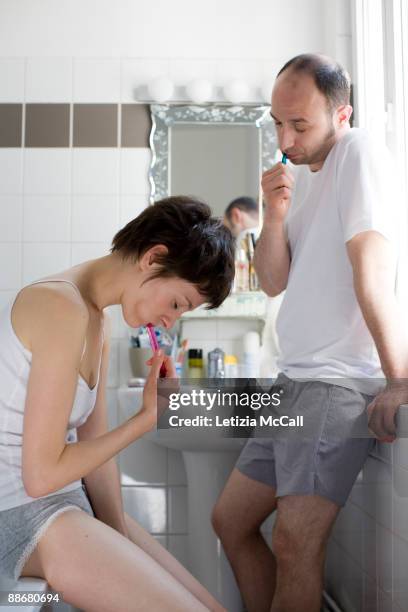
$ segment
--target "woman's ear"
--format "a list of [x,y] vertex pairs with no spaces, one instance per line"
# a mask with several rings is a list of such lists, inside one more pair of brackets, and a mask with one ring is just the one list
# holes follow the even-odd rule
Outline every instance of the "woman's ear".
[[139,260],[140,267],[144,271],[148,271],[151,267],[157,263],[157,256],[162,256],[167,254],[168,250],[166,246],[158,244],[154,246],[147,250],[144,254]]

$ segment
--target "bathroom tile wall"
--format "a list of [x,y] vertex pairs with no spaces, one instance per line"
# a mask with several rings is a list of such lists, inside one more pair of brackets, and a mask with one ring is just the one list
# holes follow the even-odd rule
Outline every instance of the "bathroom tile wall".
[[[204,77],[216,83],[216,97],[231,78],[244,78],[250,84],[252,101],[260,101],[260,85],[272,82],[277,69],[291,56],[309,50],[332,53],[351,70],[349,0],[287,0],[257,0],[250,12],[245,2],[210,0],[198,8],[188,0],[154,3],[121,0],[114,2],[62,0],[57,4],[47,0],[36,6],[29,0],[1,3],[0,17],[0,307],[9,300],[22,285],[88,259],[107,254],[112,234],[147,206],[149,191],[147,176],[149,161],[147,108],[137,103],[147,96],[146,84],[156,76],[169,76],[176,83],[178,95],[185,96],[184,85],[193,78]],[[180,453],[159,448],[142,439],[120,455],[125,508],[183,561],[187,560],[186,477]],[[117,308],[111,308],[112,336],[108,389],[109,418],[112,428],[118,421],[116,389],[130,377],[127,349],[127,332]],[[221,342],[231,351],[240,351],[236,327],[212,322],[210,331],[203,322],[187,332],[203,348],[208,349]],[[271,521],[264,528],[270,535]]]
[[406,439],[398,439],[392,446],[378,443],[374,451],[367,461],[354,486],[348,502],[338,517],[330,542],[327,560],[328,591],[346,612],[402,612],[408,610],[408,587],[406,577],[408,551],[408,444]]

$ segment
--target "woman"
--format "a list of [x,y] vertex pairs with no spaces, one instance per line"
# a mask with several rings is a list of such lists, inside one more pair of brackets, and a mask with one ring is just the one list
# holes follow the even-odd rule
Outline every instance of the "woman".
[[[120,303],[125,321],[133,327],[150,323],[170,328],[183,313],[205,303],[211,308],[219,306],[229,293],[233,277],[233,236],[216,220],[211,218],[209,207],[190,198],[172,196],[148,208],[115,235],[110,255],[89,261],[25,287],[0,316],[0,572],[9,577],[34,576],[43,578],[70,603],[87,611],[160,610],[186,612],[222,609],[212,596],[162,547],[123,511],[119,478],[114,456],[153,427],[156,422],[156,381],[163,362],[169,378],[175,376],[174,364],[158,350],[154,356],[143,396],[143,407],[139,413],[108,433],[105,394],[108,364],[109,332],[103,308]],[[86,494],[81,485],[81,477],[85,482]]]

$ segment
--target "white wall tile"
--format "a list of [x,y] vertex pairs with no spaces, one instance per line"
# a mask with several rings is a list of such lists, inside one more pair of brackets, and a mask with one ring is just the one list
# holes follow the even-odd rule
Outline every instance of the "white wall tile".
[[27,284],[33,281],[62,271],[68,268],[70,264],[70,245],[67,243],[27,243],[23,245],[23,285]]
[[376,580],[377,574],[377,549],[376,526],[375,520],[366,514],[363,524],[363,559],[362,566],[363,570],[367,575]]
[[393,535],[391,531],[382,527],[381,525],[377,524],[376,529],[377,564],[377,574],[378,586],[386,593],[391,594],[393,586]]
[[22,215],[23,205],[22,196],[16,195],[9,195],[7,196],[0,196],[0,241],[9,242],[17,242],[21,240],[22,232]]
[[87,196],[81,196],[75,195],[72,200],[72,242],[110,242],[119,228],[118,223],[118,215],[119,209],[118,196],[114,195],[110,196],[101,195]]
[[111,333],[111,338],[128,338],[126,325],[124,322],[122,314],[122,310],[120,305],[115,305],[107,308],[105,310],[108,314],[110,319]]
[[165,487],[122,487],[122,493],[124,504],[124,510],[144,527],[149,533],[166,533],[167,522],[166,519],[166,491]]
[[393,461],[394,465],[408,469],[408,439],[404,438],[398,438],[392,445],[392,449]]
[[85,103],[96,102],[100,103],[105,102],[118,102],[120,98],[120,60],[115,58],[74,58],[73,92],[74,102],[80,103],[81,102]]
[[353,504],[348,503],[343,507],[338,516],[333,529],[333,538],[340,544],[344,551],[354,559],[361,568],[363,564],[363,528],[365,519],[367,515],[359,508]]
[[197,341],[204,340],[209,341],[213,340],[216,344],[216,336],[217,322],[214,320],[190,319],[183,319],[182,324],[183,333],[183,337],[188,338],[193,343]]
[[186,85],[191,81],[198,79],[205,79],[213,83],[215,82],[217,70],[217,63],[215,60],[199,59],[178,59],[172,58],[169,63],[169,76],[177,86]]
[[109,254],[110,243],[98,243],[94,242],[92,243],[72,243],[71,248],[71,265],[76,265],[85,261],[105,256]]
[[4,308],[16,295],[16,291],[6,291],[0,290],[0,310]]
[[24,85],[25,63],[24,58],[10,58],[4,57],[0,59],[0,81],[1,85],[0,92],[0,103],[16,103],[24,101]]
[[59,103],[67,103],[72,101],[72,59],[69,57],[32,57],[27,59],[26,86],[26,102]]
[[244,334],[249,331],[255,331],[259,332],[259,324],[257,320],[233,319],[221,319],[216,321],[216,327],[217,340],[238,340],[242,343]]
[[167,549],[168,547],[168,539],[167,535],[157,535],[153,534],[154,539],[164,548]]
[[0,291],[18,289],[21,285],[21,245],[18,243],[0,243]]
[[119,185],[119,150],[111,148],[94,149],[88,148],[84,149],[76,147],[73,151],[73,176],[72,189],[74,194],[80,195],[101,194],[110,195],[118,193]]
[[112,388],[116,388],[119,383],[119,349],[118,340],[114,338],[111,338],[110,342],[109,363],[107,385],[107,387]]
[[117,427],[119,423],[118,422],[117,394],[115,389],[107,389],[106,395],[107,401],[108,419],[108,423],[109,431]]
[[29,242],[70,242],[71,199],[69,195],[60,196],[56,195],[49,196],[45,195],[37,196],[24,196],[24,209],[23,240]]
[[151,160],[151,153],[149,148],[121,148],[121,167],[120,190],[122,194],[131,194],[148,195],[150,192],[150,186],[148,176]]
[[121,102],[134,102],[141,98],[146,100],[148,96],[147,84],[152,80],[158,77],[167,76],[169,72],[169,59],[139,58],[124,58],[121,63]]
[[393,608],[392,596],[383,592],[381,589],[377,589],[377,595],[378,601],[377,612],[401,612],[401,610],[398,606],[398,611],[394,606]]
[[187,480],[183,457],[181,451],[172,450],[168,449],[168,458],[167,462],[168,466],[168,485],[187,485]]
[[393,459],[393,448],[394,444],[382,443],[377,440],[373,450],[370,454],[383,460],[387,462],[392,463]]
[[189,556],[188,535],[168,535],[169,544],[168,545],[169,551],[183,566],[189,569]]
[[142,195],[133,195],[123,196],[123,194],[120,198],[120,202],[119,223],[120,227],[124,227],[128,222],[132,220],[136,217],[149,205],[148,196]]
[[340,548],[336,541],[332,538],[329,538],[327,546],[326,558],[325,562],[324,583],[325,588],[328,592],[333,593],[333,591],[338,585],[338,578],[340,566]]
[[19,194],[23,192],[23,149],[9,148],[0,149],[0,194],[4,195],[9,194]]
[[187,515],[187,487],[181,486],[177,487],[173,486],[168,488],[169,502],[169,533],[174,534],[182,534],[188,532]]
[[[400,606],[402,610],[408,610],[408,591],[407,570],[408,548],[408,543],[397,536],[393,536],[392,540],[393,548],[393,585],[392,594],[394,602]],[[387,592],[387,589],[383,589]]]
[[130,445],[120,453],[119,457],[121,473],[121,479],[122,485],[166,485],[167,481],[167,449],[142,438],[140,438]]
[[120,340],[119,351],[119,385],[125,384],[126,385],[128,381],[133,375],[131,369],[129,357],[129,340],[127,337]]
[[361,612],[377,612],[377,584],[375,579],[366,575],[367,574],[362,573],[363,585],[363,599]]
[[336,567],[337,573],[332,580],[332,584],[333,594],[341,609],[354,612],[360,612],[362,609],[364,579],[361,569],[356,562],[338,546],[337,551]]
[[265,535],[267,535],[267,540],[270,541],[273,528],[274,525],[276,520],[276,512],[274,512],[268,517],[267,517],[261,526],[261,532]]
[[362,495],[363,510],[382,525],[390,529],[392,528],[392,466],[369,456],[365,464],[363,470],[363,497]]
[[393,493],[393,532],[403,539],[408,542],[408,470],[394,466],[393,473],[394,484]]
[[39,149],[24,149],[24,193],[29,195],[44,194],[69,194],[71,190],[71,151],[68,149],[49,148]]

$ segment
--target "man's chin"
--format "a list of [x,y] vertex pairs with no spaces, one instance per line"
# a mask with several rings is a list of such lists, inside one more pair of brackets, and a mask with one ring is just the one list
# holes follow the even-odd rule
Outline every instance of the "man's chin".
[[290,162],[294,165],[303,165],[308,163],[308,161],[303,157],[299,155],[291,157],[288,157],[288,158]]

